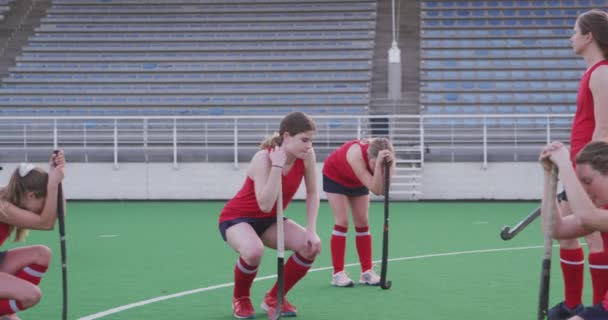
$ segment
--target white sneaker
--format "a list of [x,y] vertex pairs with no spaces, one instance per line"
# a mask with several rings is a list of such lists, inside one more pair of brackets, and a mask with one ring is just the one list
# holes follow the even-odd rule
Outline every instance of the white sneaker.
[[360,278],[359,283],[367,285],[376,286],[380,284],[380,276],[376,274],[374,270],[373,269],[369,269],[368,271],[362,272]]
[[354,282],[348,276],[345,271],[340,271],[340,272],[333,274],[332,278],[331,283],[332,286],[341,287],[350,287],[354,286]]

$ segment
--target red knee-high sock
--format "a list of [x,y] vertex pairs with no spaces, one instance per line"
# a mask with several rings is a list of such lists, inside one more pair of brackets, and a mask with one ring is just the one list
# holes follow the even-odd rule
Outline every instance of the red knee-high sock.
[[47,266],[36,264],[31,264],[16,272],[15,276],[19,278],[27,281],[33,284],[37,285],[41,282],[42,277],[49,267]]
[[366,271],[372,268],[372,240],[371,235],[369,232],[369,226],[363,227],[356,227],[356,245],[362,272]]
[[256,275],[258,270],[258,266],[251,266],[246,263],[240,256],[235,266],[234,273],[234,298],[246,297],[250,296],[250,290],[253,281]]
[[608,290],[608,252],[604,251],[605,252],[590,253],[588,259],[592,282],[593,290],[593,305],[600,303],[604,298]]
[[560,256],[562,272],[564,280],[565,294],[565,303],[569,308],[573,308],[582,303],[582,297],[584,273],[584,253],[582,248],[575,249],[560,249]]
[[[284,290],[286,295],[289,291],[298,281],[304,277],[314,261],[306,259],[296,252],[289,258],[285,265],[284,272]],[[276,282],[275,284],[268,294],[271,296],[277,297],[278,285]]]
[[0,300],[0,316],[16,313],[25,309],[21,304],[20,302],[13,299],[4,299]]
[[346,242],[347,228],[339,225],[334,225],[330,243],[331,250],[332,262],[334,270],[334,274],[340,272],[344,270],[345,258]]

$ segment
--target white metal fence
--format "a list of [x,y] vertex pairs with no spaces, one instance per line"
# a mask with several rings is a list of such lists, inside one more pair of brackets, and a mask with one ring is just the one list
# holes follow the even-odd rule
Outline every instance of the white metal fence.
[[[181,162],[233,162],[236,167],[239,162],[248,161],[262,140],[278,129],[281,116],[149,116],[145,117],[135,116],[79,116],[31,117],[0,117],[0,162],[31,161],[44,161],[56,146],[65,149],[69,162],[113,162],[116,167],[122,162],[171,162],[176,166]],[[572,114],[547,114],[531,115],[493,114],[489,115],[433,115],[313,116],[317,126],[317,133],[314,144],[320,161],[344,141],[369,136],[389,136],[397,149],[398,158],[407,158],[410,152],[418,153],[421,161],[471,161],[486,163],[493,161],[535,161],[541,147],[549,141],[555,140],[568,141]]]

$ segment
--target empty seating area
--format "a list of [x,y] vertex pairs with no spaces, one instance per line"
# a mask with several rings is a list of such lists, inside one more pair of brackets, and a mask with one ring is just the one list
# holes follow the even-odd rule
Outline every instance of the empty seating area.
[[289,0],[176,0],[172,1],[140,0],[55,0],[21,54],[0,87],[0,115],[48,114],[75,115],[185,115],[242,115],[302,110],[318,114],[365,114],[369,105],[377,5],[376,1],[354,0],[309,1]]
[[16,1],[14,0],[0,0],[0,22],[2,21],[11,9],[11,4],[12,4]]
[[574,113],[576,106],[576,94],[579,80],[585,68],[583,60],[572,51],[569,40],[572,35],[576,16],[593,8],[605,8],[606,0],[566,0],[472,1],[422,1],[421,6],[421,60],[420,71],[421,87],[420,100],[425,114],[479,114]]

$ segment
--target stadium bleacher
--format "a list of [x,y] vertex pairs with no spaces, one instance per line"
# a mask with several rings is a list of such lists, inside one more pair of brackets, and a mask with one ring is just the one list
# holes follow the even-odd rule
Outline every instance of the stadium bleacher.
[[578,81],[584,70],[584,62],[573,53],[568,39],[572,33],[576,16],[594,7],[604,8],[606,3],[599,0],[532,0],[504,1],[422,1],[421,6],[421,64],[420,73],[421,85],[420,100],[425,114],[436,114],[469,113],[474,114],[511,113],[516,114],[558,112],[570,113],[575,110]]
[[24,114],[20,107],[36,114],[44,112],[36,109],[53,108],[75,115],[90,114],[92,109],[103,108],[105,114],[149,114],[154,107],[154,114],[232,115],[261,114],[296,108],[313,113],[330,114],[365,114],[370,103],[371,76],[377,8],[377,1],[335,0],[325,2],[285,0],[242,0],[229,2],[212,0],[154,1],[62,0],[53,2],[41,24],[30,38],[0,87],[0,115]]

